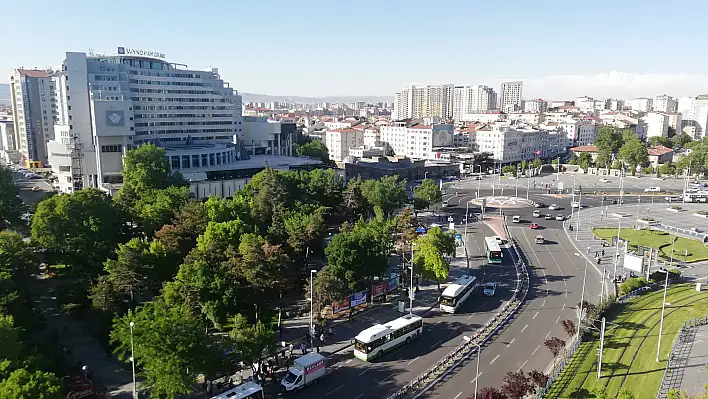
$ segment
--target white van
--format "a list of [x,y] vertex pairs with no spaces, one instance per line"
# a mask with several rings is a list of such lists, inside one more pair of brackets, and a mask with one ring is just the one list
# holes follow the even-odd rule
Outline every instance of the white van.
[[281,381],[281,385],[284,390],[288,392],[298,390],[312,383],[326,375],[326,360],[324,356],[318,353],[310,353],[296,359],[286,375]]
[[446,200],[442,202],[442,207],[447,207],[448,205],[448,200]]
[[520,223],[521,221],[521,217],[517,215],[513,216],[512,222],[515,223]]

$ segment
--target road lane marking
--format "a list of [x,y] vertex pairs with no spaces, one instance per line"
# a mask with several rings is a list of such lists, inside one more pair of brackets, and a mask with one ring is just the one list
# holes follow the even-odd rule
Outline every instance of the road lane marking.
[[568,296],[568,292],[566,288],[565,295],[566,299]]
[[420,357],[417,357],[413,359],[407,363],[409,365],[413,363],[413,362],[419,358]]
[[533,350],[532,356],[535,355],[536,352],[540,349],[540,345],[538,345],[534,351]]
[[324,396],[328,396],[340,389],[345,385],[340,385],[340,386],[331,391]]
[[470,320],[474,315],[474,313],[472,314],[469,316],[468,316],[467,320]]
[[517,373],[520,372],[523,367],[527,364],[528,360],[527,360],[517,369]]
[[393,373],[387,377],[379,382],[378,384],[382,384],[383,383],[395,375],[395,373]]
[[462,394],[462,392],[461,392],[457,394],[453,399],[458,399]]
[[358,399],[365,395],[365,393],[363,393],[361,394],[354,399]]
[[359,374],[359,376],[361,376],[370,370],[372,368],[366,368],[364,371]]
[[548,338],[548,337],[551,333],[553,331],[549,331],[544,338]]
[[501,355],[497,355],[490,363],[491,364],[493,364],[500,356]]
[[352,361],[354,360],[352,359],[350,359],[346,361],[345,364],[348,364]]
[[563,311],[565,309],[566,305],[564,302],[562,309]]
[[439,321],[434,324],[437,325],[443,321],[441,320],[439,320]]
[[542,307],[545,307],[546,302],[545,298],[542,303]]
[[511,344],[513,344],[514,341],[515,343],[515,338],[514,338],[506,345],[507,349]]
[[523,333],[526,329],[528,326],[528,324],[524,326],[521,331]]
[[473,383],[484,373],[482,372],[480,372],[475,378],[476,379],[474,379],[470,382]]
[[532,318],[533,319],[535,319],[539,314],[539,312],[537,311]]
[[560,319],[560,317],[559,315],[556,321],[556,325],[559,321]]
[[432,348],[430,349],[434,348],[442,342],[442,340],[440,340],[438,341],[430,347]]

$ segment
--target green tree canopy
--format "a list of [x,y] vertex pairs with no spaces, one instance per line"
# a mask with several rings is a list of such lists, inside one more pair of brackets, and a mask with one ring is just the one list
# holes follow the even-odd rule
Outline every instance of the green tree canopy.
[[648,163],[648,154],[646,145],[635,136],[631,136],[620,149],[619,154],[620,159],[630,166],[633,175],[635,174],[637,167]]
[[582,152],[577,158],[577,164],[583,169],[587,170],[590,166],[592,162],[592,158],[590,154],[586,152]]
[[421,236],[415,241],[414,248],[414,266],[418,271],[419,274],[426,278],[436,280],[438,284],[438,290],[440,287],[440,282],[447,279],[450,265],[449,258],[454,255],[456,250],[454,234],[449,232],[443,232],[440,227],[432,227],[425,235]]
[[171,186],[186,186],[187,182],[177,173],[172,173],[169,168],[169,162],[167,158],[165,150],[152,144],[144,144],[127,151],[123,161],[124,166],[122,171],[123,181],[123,185],[117,197],[118,200],[125,200],[129,203],[133,202],[135,198],[148,191],[165,189]]
[[442,193],[438,185],[434,180],[430,179],[424,179],[419,186],[415,187],[414,192],[414,199],[417,205],[421,207],[417,209],[428,208],[432,204],[442,201]]
[[27,290],[33,274],[38,271],[38,260],[34,249],[31,245],[24,241],[21,235],[13,232],[5,231],[0,231],[0,311],[16,313],[12,312],[12,308],[17,300],[28,296]]
[[61,399],[65,397],[61,391],[61,382],[54,374],[40,370],[30,371],[25,368],[20,368],[11,372],[7,378],[0,380],[0,398],[28,399]]
[[87,276],[94,276],[100,273],[103,261],[112,255],[117,245],[126,239],[127,221],[125,215],[116,205],[108,195],[97,189],[82,189],[71,194],[52,196],[42,201],[37,207],[37,211],[32,219],[31,233],[33,239],[51,252],[59,263],[71,265],[77,273]]
[[328,149],[322,140],[313,140],[307,143],[298,145],[295,149],[297,155],[305,156],[322,161],[325,165],[329,165],[331,161],[329,158],[329,154]]
[[406,189],[406,180],[399,180],[398,176],[385,176],[378,180],[365,180],[360,191],[368,203],[370,212],[378,207],[382,210],[385,216],[392,215],[394,211],[402,207],[405,203],[407,198]]
[[21,218],[25,208],[19,196],[19,189],[15,185],[13,180],[12,171],[4,166],[0,166],[0,231],[10,228],[15,228],[23,225]]
[[[207,208],[206,204],[198,201],[188,201],[180,207],[172,221],[172,224],[165,225],[154,235],[169,251],[178,253],[183,257],[196,246],[197,238],[204,233],[210,220],[217,221],[211,217]],[[212,196],[207,202],[207,204],[216,198]]]
[[693,139],[687,134],[682,132],[682,133],[676,135],[671,138],[672,143],[671,147],[675,149],[675,150],[684,148],[687,144],[693,141]]
[[134,313],[130,312],[114,320],[110,339],[115,348],[114,353],[123,361],[128,362],[131,355],[131,331],[130,322],[134,322],[133,330],[135,361],[140,374],[145,377],[147,387],[150,391],[151,397],[170,398],[191,393],[198,374],[203,373],[209,377],[215,376],[222,368],[224,345],[207,331],[207,327],[200,317],[196,316],[187,306],[169,306],[159,299],[138,307]]
[[250,365],[254,373],[260,368],[264,355],[273,353],[276,347],[276,337],[275,332],[267,328],[259,319],[255,324],[250,324],[246,318],[239,314],[234,319],[233,323],[234,327],[229,334],[229,336],[236,350],[235,355],[237,359],[245,364]]
[[659,136],[652,136],[654,137],[650,137],[647,141],[647,145],[650,147],[659,146],[664,146],[670,148],[674,147],[673,146],[673,140],[667,137]]

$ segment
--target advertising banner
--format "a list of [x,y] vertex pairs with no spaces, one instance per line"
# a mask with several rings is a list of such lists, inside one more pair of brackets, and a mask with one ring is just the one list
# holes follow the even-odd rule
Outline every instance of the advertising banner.
[[350,300],[350,305],[351,307],[355,307],[359,305],[364,304],[367,302],[367,298],[366,291],[362,291],[351,295]]
[[385,282],[383,283],[377,284],[372,287],[373,297],[374,298],[376,298],[380,296],[385,294],[387,292],[386,287],[387,284]]
[[332,313],[335,314],[348,310],[350,307],[350,299],[348,298],[342,301],[334,302],[333,301],[332,308]]
[[387,284],[388,288],[388,292],[398,289],[399,285],[399,277],[395,277],[395,278],[390,279]]
[[624,265],[623,263],[624,268],[640,273],[643,273],[644,257],[630,254],[625,254],[624,257]]

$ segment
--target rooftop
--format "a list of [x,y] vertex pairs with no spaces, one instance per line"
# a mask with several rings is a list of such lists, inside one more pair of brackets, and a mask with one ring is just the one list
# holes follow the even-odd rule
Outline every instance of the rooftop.
[[597,152],[598,150],[597,146],[592,145],[588,145],[586,146],[582,146],[574,147],[570,148],[570,151],[575,152]]
[[40,70],[34,69],[30,70],[26,69],[18,69],[18,72],[22,75],[29,77],[38,78],[48,78],[52,76],[52,71],[50,70]]
[[649,156],[658,156],[673,152],[674,151],[670,148],[664,147],[666,146],[658,145],[660,146],[655,146],[648,149],[647,151]]

